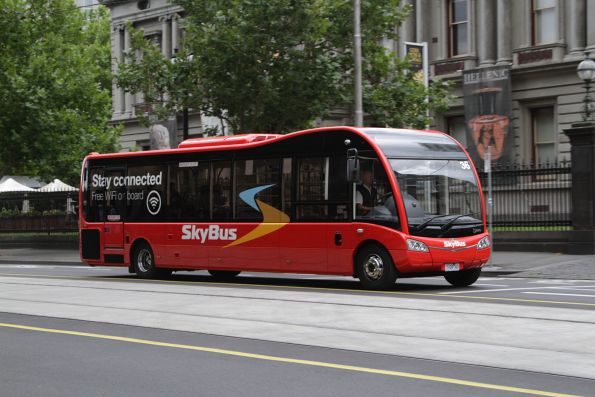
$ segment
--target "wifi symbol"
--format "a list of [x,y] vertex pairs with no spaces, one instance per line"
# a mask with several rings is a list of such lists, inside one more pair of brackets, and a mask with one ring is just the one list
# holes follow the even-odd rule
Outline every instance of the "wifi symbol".
[[161,206],[161,199],[160,194],[156,191],[154,190],[150,192],[149,193],[147,197],[147,209],[152,215],[156,215],[160,210]]
[[149,202],[152,208],[155,209],[157,206],[159,202],[159,199],[156,197],[154,196],[149,199]]

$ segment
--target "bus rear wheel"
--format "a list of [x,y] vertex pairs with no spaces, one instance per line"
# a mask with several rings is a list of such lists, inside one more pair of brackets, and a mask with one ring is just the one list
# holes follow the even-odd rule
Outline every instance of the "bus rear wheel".
[[392,260],[388,252],[382,246],[374,244],[363,247],[358,253],[356,257],[356,273],[362,285],[365,289],[376,290],[386,290],[393,287],[397,278],[397,273]]
[[133,252],[133,264],[134,270],[137,276],[144,279],[167,277],[167,276],[171,275],[171,270],[165,269],[160,269],[155,267],[154,254],[149,244],[143,242],[138,244],[137,244]]
[[456,272],[449,272],[444,275],[445,279],[452,285],[456,287],[466,287],[471,285],[477,281],[480,276],[482,268],[473,268],[475,269],[464,270]]
[[239,275],[242,271],[237,271],[217,270],[208,270],[209,274],[213,277],[218,280],[230,280],[234,278]]

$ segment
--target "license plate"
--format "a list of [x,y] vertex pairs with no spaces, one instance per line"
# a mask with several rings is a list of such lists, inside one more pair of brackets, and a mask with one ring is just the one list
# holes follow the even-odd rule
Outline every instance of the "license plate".
[[445,266],[445,270],[446,272],[453,271],[459,271],[460,269],[460,264],[458,263],[446,263]]

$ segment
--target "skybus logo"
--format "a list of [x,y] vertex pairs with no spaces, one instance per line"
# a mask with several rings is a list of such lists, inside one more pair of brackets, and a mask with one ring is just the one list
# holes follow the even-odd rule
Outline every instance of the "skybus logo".
[[290,220],[286,214],[260,200],[255,199],[256,194],[263,190],[270,188],[274,184],[268,185],[260,186],[243,191],[239,195],[244,202],[257,211],[263,213],[263,218],[262,222],[249,232],[237,240],[237,228],[224,228],[218,225],[210,225],[205,228],[201,228],[194,225],[182,225],[182,240],[195,240],[200,241],[202,245],[207,241],[233,241],[223,247],[225,248],[241,244],[251,241],[269,234],[284,227]]
[[454,240],[449,240],[443,242],[445,248],[453,248],[466,247],[466,242]]

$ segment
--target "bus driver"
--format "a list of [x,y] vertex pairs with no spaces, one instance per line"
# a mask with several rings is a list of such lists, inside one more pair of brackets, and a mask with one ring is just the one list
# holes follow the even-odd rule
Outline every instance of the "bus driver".
[[372,170],[364,170],[362,173],[362,183],[357,185],[356,190],[356,195],[355,199],[356,203],[356,211],[358,216],[364,216],[369,214],[371,210],[373,210],[375,205],[377,202],[377,189],[373,185],[373,174]]

